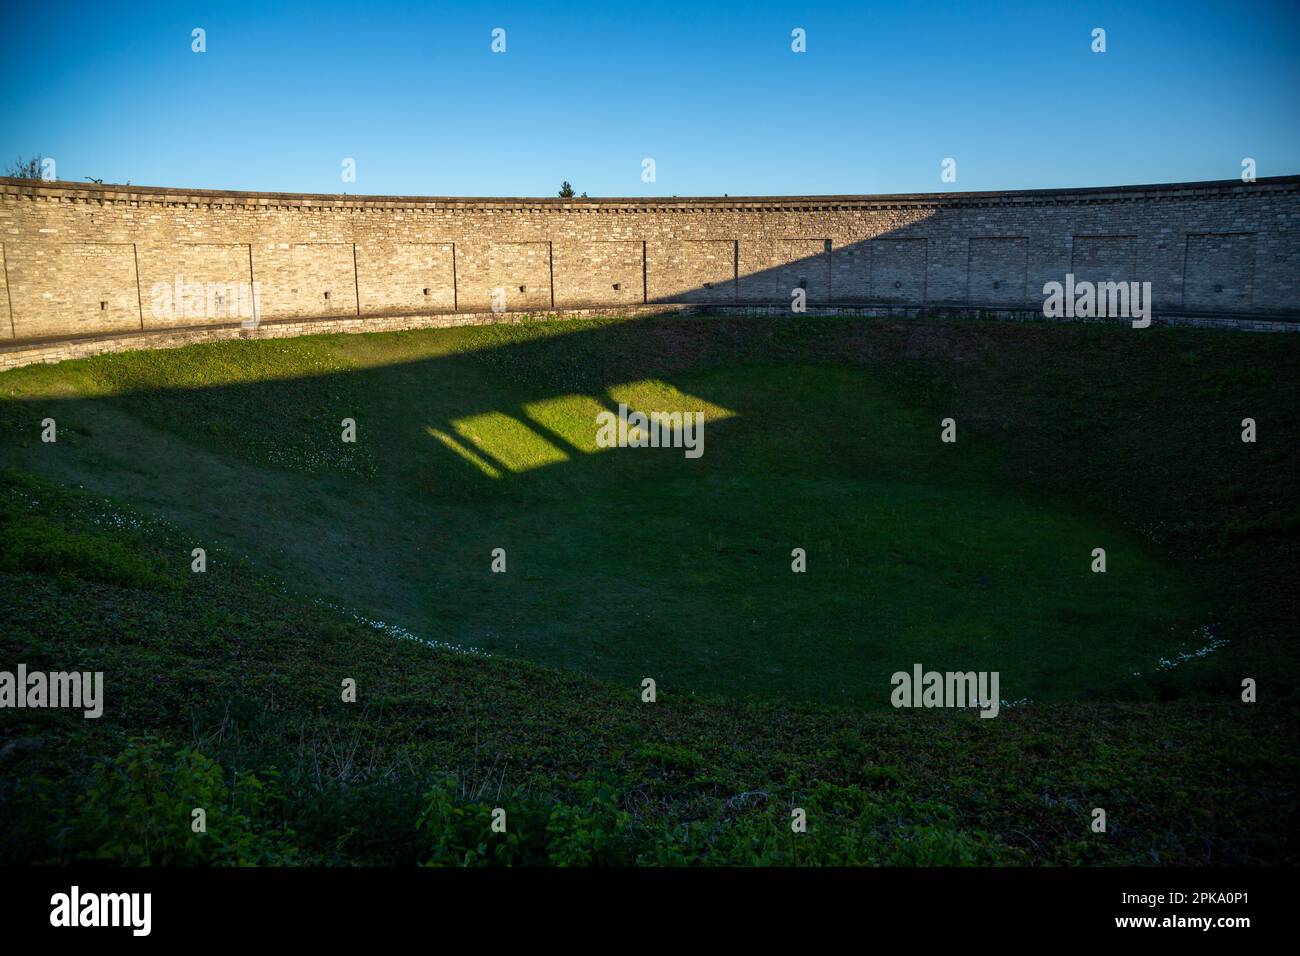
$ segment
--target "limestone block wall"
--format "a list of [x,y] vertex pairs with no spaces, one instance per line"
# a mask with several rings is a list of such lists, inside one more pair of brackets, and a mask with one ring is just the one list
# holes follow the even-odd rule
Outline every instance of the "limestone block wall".
[[387,240],[374,240],[355,244],[355,272],[360,298],[359,315],[377,315],[395,312],[452,311],[456,308],[455,271],[454,263],[455,247],[453,242],[399,242]]
[[0,342],[192,328],[249,321],[621,307],[668,303],[788,307],[795,289],[803,289],[809,305],[956,306],[1021,309],[1041,306],[1043,284],[1073,273],[1077,280],[1151,282],[1156,312],[1300,317],[1300,176],[1258,180],[1093,189],[885,196],[643,199],[482,199],[275,194],[109,186],[0,179]]
[[553,278],[555,285],[555,306],[563,308],[578,308],[605,305],[633,305],[645,302],[645,242],[640,240],[594,238],[587,241],[564,241],[553,244]]

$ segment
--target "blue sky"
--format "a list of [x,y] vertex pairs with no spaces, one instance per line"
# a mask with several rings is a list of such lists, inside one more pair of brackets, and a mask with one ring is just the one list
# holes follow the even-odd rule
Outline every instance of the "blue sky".
[[[553,195],[564,178],[594,196],[834,194],[1079,186],[1235,178],[1244,156],[1256,159],[1260,176],[1300,173],[1300,3],[917,2],[863,4],[670,2],[610,3],[253,3],[227,0],[217,3],[13,5],[0,22],[0,165],[37,152],[56,158],[58,178],[153,185],[337,193],[448,195]],[[807,53],[791,52],[791,29],[806,29]],[[1090,51],[1092,28],[1106,29],[1107,52]],[[506,29],[506,53],[491,53],[491,30]],[[194,27],[206,30],[207,53],[190,50]],[[940,181],[941,162],[956,159],[957,182]],[[356,159],[356,183],[341,182],[341,162]],[[645,157],[655,159],[656,182],[641,181]]]

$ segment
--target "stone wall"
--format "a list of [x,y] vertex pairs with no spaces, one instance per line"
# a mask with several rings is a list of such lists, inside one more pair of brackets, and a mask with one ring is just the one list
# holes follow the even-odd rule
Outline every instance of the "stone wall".
[[1237,181],[1096,189],[847,197],[615,199],[474,199],[331,196],[162,189],[0,179],[0,343],[188,329],[247,321],[530,312],[662,304],[787,306],[798,287],[813,306],[1040,308],[1043,284],[1073,274],[1080,280],[1150,281],[1157,313],[1300,317],[1300,176],[1246,183]]

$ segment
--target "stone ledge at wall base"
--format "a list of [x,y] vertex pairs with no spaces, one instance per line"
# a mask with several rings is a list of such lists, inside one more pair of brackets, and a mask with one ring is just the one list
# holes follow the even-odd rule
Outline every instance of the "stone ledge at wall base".
[[[1098,323],[1131,326],[1131,320],[1126,318],[1052,318],[1044,316],[1040,306],[905,305],[894,303],[823,305],[810,303],[805,317],[842,317],[973,320],[1060,323]],[[1239,315],[1185,311],[1166,311],[1153,313],[1151,325],[1223,329],[1243,331],[1300,332],[1300,312],[1289,312],[1266,315]],[[695,305],[686,310],[691,314],[712,314],[766,316],[793,315],[788,306],[749,305]]]
[[[61,339],[0,344],[0,371],[36,364],[50,364],[102,354],[141,350],[178,348],[193,344],[235,339],[273,339],[326,334],[353,334],[506,323],[559,321],[589,318],[637,319],[664,316],[716,315],[814,318],[823,317],[855,317],[881,319],[975,320],[1055,323],[1091,321],[1128,326],[1130,319],[1048,319],[1039,310],[1027,307],[911,306],[894,304],[812,305],[808,312],[795,315],[783,306],[663,303],[637,306],[512,312],[465,312],[356,317],[323,317],[270,320],[249,328],[237,323],[167,330],[149,330]],[[1152,325],[1272,332],[1300,332],[1300,317],[1282,316],[1268,318],[1188,313],[1166,313],[1153,316]]]
[[269,320],[253,326],[235,323],[163,330],[147,330],[61,339],[0,343],[0,371],[35,364],[49,364],[102,354],[142,350],[178,348],[194,344],[237,339],[249,340],[290,338],[308,335],[371,333],[507,323],[539,322],[604,317],[632,318],[694,311],[688,308],[658,305],[615,308],[504,312],[466,312],[375,316],[317,317]]

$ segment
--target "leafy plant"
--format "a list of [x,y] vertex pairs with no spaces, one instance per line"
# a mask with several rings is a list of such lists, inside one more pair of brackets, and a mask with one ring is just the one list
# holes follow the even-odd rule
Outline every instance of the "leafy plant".
[[[131,866],[178,865],[275,865],[295,862],[294,834],[278,823],[283,800],[273,772],[265,782],[253,773],[236,774],[233,784],[228,786],[224,769],[194,748],[181,748],[171,752],[164,742],[133,738],[118,757],[96,764],[87,787],[78,797],[71,811],[58,813],[53,843],[60,848],[61,862],[98,861]],[[201,807],[206,815],[204,832],[194,832],[193,811]]]

